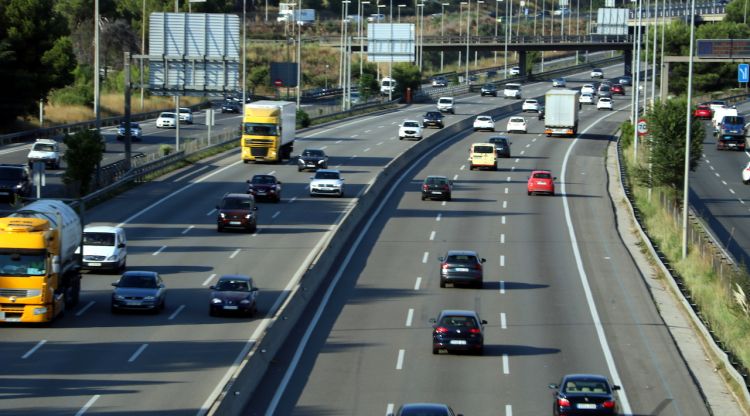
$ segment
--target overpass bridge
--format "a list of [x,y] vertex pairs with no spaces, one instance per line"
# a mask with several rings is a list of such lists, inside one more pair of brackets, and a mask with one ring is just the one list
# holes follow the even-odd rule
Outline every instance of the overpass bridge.
[[[661,24],[663,19],[670,21],[675,20],[679,20],[689,22],[691,13],[691,8],[689,4],[674,4],[666,9],[662,8],[657,9],[653,8],[643,9],[640,16],[642,25],[648,25]],[[697,4],[695,9],[696,23],[722,21],[726,14],[725,7],[726,6],[712,3],[705,3],[701,4]],[[630,10],[627,25],[633,27],[638,26],[638,10]]]

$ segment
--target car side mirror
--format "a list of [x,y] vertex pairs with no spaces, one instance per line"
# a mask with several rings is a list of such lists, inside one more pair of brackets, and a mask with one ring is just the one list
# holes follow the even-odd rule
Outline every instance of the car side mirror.
[[315,178],[312,176],[309,177],[310,181],[311,180]]
[[246,183],[250,184],[251,182],[252,181],[248,179],[247,181],[246,179]]
[[162,283],[158,285],[159,288],[163,288],[166,286]]
[[553,177],[553,180],[557,180],[557,177]]
[[558,385],[553,383],[549,383],[551,384],[548,384],[548,388],[553,389],[558,389]]
[[454,182],[451,180],[449,182],[450,185],[453,185]]
[[125,243],[121,243],[116,247],[121,248],[125,248],[126,246],[126,244]]
[[346,180],[344,178],[340,178],[340,179],[342,182]]
[[280,185],[283,183],[281,181],[277,181],[277,184]]
[[114,287],[117,287],[118,286],[118,282],[114,282],[110,284]]
[[258,209],[257,205],[256,207],[255,205],[253,208],[254,211],[257,211]]
[[613,385],[612,388],[612,390],[621,390],[621,387],[618,385]]
[[442,257],[438,257],[438,260],[441,262],[443,262],[445,258],[441,256]]
[[431,318],[430,317],[429,322],[434,324],[436,323],[436,319],[435,318]]
[[215,285],[211,285],[210,287],[209,285],[209,289],[214,290],[216,289],[216,286]]
[[486,325],[488,322],[486,320],[482,320],[481,323],[482,325]]
[[257,292],[259,289],[257,287],[253,287],[251,290],[251,292]]
[[485,258],[481,258],[481,263],[485,263],[486,261],[486,259]]

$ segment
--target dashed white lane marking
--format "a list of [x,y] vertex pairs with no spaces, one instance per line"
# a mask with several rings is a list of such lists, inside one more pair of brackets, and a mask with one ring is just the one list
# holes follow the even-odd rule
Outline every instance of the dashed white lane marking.
[[350,136],[350,138],[354,138],[358,137],[358,134],[354,134]]
[[215,212],[216,212],[216,211],[215,207],[214,209],[211,209],[208,213],[207,211],[206,216],[210,216],[211,215]]
[[280,211],[276,211],[272,216],[272,219],[274,219],[279,216],[281,212]]
[[537,138],[533,138],[532,141],[532,142],[536,142]]
[[506,405],[505,406],[505,416],[511,416],[513,415],[512,410],[512,405],[508,404]]
[[[377,127],[379,128],[384,128],[385,126],[384,125],[380,125],[380,126]],[[395,124],[394,122],[393,124]]]
[[501,234],[500,243],[503,244],[505,243],[505,234],[503,234],[505,233]]
[[183,230],[181,234],[183,234],[183,235],[187,233],[192,229],[194,228],[194,225],[190,225],[187,229]]
[[338,140],[334,143],[336,144],[340,144],[342,141],[343,140]]
[[455,174],[453,178],[454,181],[457,180],[458,176],[458,174]]
[[295,197],[297,196],[293,197],[287,202],[292,203],[295,201],[296,201],[297,197]]
[[509,359],[507,354],[503,354],[502,358],[503,372],[504,374],[508,374],[510,373],[509,368]]
[[237,249],[228,257],[231,259],[232,259],[238,255],[240,253],[241,249],[237,248],[239,249]]
[[505,257],[504,255],[500,255],[499,262],[500,266],[503,267],[505,266]]
[[503,201],[503,207],[504,209],[507,208],[507,201]]
[[146,343],[145,343],[138,348],[128,360],[128,362],[134,362],[143,352],[148,346],[150,344]]
[[216,276],[216,274],[211,274],[202,284],[202,286],[207,286]]
[[354,155],[349,158],[352,159],[353,159],[357,157],[357,155]]
[[366,148],[362,151],[365,152],[367,152],[371,150],[371,148]]
[[520,153],[520,155],[524,155],[525,154],[525,150],[522,150]]
[[406,321],[404,326],[411,327],[412,325],[414,310],[413,308],[410,308],[408,311]]
[[506,314],[504,313],[500,313],[500,323],[501,329],[507,329],[506,316]]
[[160,253],[166,249],[168,247],[165,245],[163,246],[153,253],[151,254],[154,256],[158,255]]
[[386,416],[389,416],[393,414],[394,410],[394,404],[392,403],[388,403],[386,411]]
[[460,168],[461,171],[465,170],[465,165],[461,165]]
[[436,231],[432,231],[429,238],[430,241],[433,241],[435,237],[436,233]]
[[395,125],[399,122],[395,121],[391,123],[391,125]]
[[513,171],[517,168],[514,166],[513,166],[511,167],[511,171]]
[[509,175],[507,178],[506,176],[506,181],[509,182],[511,181],[511,177]]
[[77,317],[81,316],[84,313],[95,304],[95,301],[89,301],[85,306],[78,311],[75,315]]
[[506,224],[506,216],[501,216],[501,222],[502,224]]
[[46,344],[47,340],[41,340],[21,357],[22,359],[26,359],[29,357],[40,348],[45,344]]
[[404,349],[400,349],[398,355],[396,366],[396,369],[399,370],[403,369],[403,365],[405,353],[405,351]]
[[442,201],[441,204],[441,206],[446,206],[446,201]]
[[274,170],[272,170],[272,171],[267,174],[269,175],[273,175],[277,172]]
[[720,174],[717,172],[715,172],[715,176],[718,177],[720,177]]
[[735,194],[735,191],[734,190],[730,188],[729,191],[730,193]]
[[745,201],[744,200],[740,198],[740,199],[737,200],[742,204],[745,204]]
[[428,260],[429,256],[429,252],[424,252],[422,260],[423,261],[421,262],[426,264]]
[[383,144],[385,142],[380,141],[382,142],[380,142],[375,145],[379,146]]
[[509,188],[506,187],[504,190],[504,193],[507,194],[509,193]]
[[440,214],[437,214],[436,219],[436,221],[440,221],[441,219],[442,214],[438,213]]
[[368,133],[372,131],[373,130],[365,130],[364,133]]
[[174,320],[181,311],[185,309],[186,305],[182,304],[168,317],[168,320]]
[[414,290],[419,290],[421,285],[422,279],[422,277],[417,277],[416,280],[414,287]]
[[500,294],[505,294],[505,281],[500,281],[500,286],[499,290]]
[[98,394],[93,396],[84,404],[84,406],[74,415],[76,416],[80,416],[84,415],[87,410],[91,407],[92,407],[95,402],[99,399],[100,395]]
[[727,184],[728,183],[724,180],[720,181],[722,182],[722,184],[726,186]]
[[714,171],[716,169],[711,165],[709,165],[710,170]]
[[518,158],[516,158],[514,162],[514,163],[518,163],[520,159]]
[[526,144],[526,146],[524,147],[528,148],[532,145],[530,144]]

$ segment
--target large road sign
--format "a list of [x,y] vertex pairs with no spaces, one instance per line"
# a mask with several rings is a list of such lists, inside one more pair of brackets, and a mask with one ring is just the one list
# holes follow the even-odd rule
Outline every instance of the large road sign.
[[738,82],[742,83],[746,83],[750,82],[750,64],[739,64],[738,67]]

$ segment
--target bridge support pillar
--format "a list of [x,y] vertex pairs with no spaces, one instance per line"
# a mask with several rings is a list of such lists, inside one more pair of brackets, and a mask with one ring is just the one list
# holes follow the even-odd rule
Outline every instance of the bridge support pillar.
[[628,76],[632,76],[632,75],[633,54],[632,50],[624,50],[623,56],[624,62],[624,75]]
[[661,71],[660,78],[660,100],[665,103],[668,93],[668,88],[669,66],[669,62],[664,61],[662,65],[660,71]]
[[522,76],[526,76],[527,74],[526,55],[526,51],[518,51],[518,58],[519,62],[518,62],[520,70],[520,75]]

